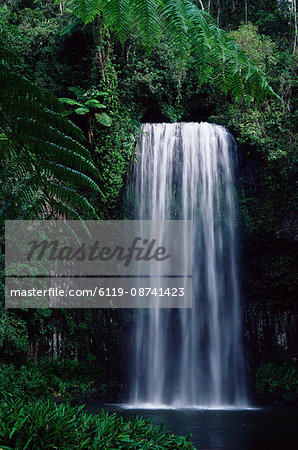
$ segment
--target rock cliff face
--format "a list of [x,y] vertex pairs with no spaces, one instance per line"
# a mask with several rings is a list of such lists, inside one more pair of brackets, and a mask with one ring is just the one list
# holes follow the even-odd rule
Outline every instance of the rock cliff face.
[[[298,248],[298,220],[294,210],[294,200],[292,192],[293,187],[290,182],[268,168],[268,163],[260,158],[254,153],[253,157],[249,157],[239,148],[238,183],[238,188],[240,203],[240,215],[239,219],[240,229],[241,257],[240,282],[244,306],[243,329],[247,366],[251,392],[256,394],[256,381],[261,368],[265,365],[272,364],[276,367],[294,367],[295,374],[293,383],[298,385],[298,296],[295,290],[298,280],[297,262]],[[267,366],[266,370],[261,369],[264,379],[263,387],[269,385],[269,379],[275,381],[276,374],[272,374]]]
[[[247,366],[249,377],[249,389],[254,399],[259,399],[276,403],[287,403],[289,397],[291,402],[297,398],[298,371],[297,367],[298,355],[298,303],[295,288],[297,284],[297,253],[296,222],[292,218],[288,218],[280,224],[277,231],[272,228],[259,233],[243,234],[242,261],[242,277],[241,282],[244,307],[243,329]],[[288,381],[289,375],[285,368],[294,371],[287,389],[289,396],[282,390]],[[258,380],[261,376],[261,387],[258,389]]]
[[297,357],[298,341],[298,329],[297,331],[298,313],[290,308],[278,309],[270,305],[260,305],[252,304],[247,307],[245,311],[244,322],[244,336],[247,352],[247,360],[250,371],[255,371],[261,364],[281,358],[292,359]]
[[259,235],[252,235],[244,241],[243,275],[241,280],[243,296],[245,302],[244,325],[244,335],[250,368],[254,369],[262,363],[273,360],[282,356],[289,358],[297,357],[298,347],[298,304],[296,296],[297,276],[296,265],[298,241],[292,226],[285,230],[280,230],[278,234],[266,233]]
[[245,239],[243,249],[243,265],[241,285],[244,304],[243,330],[247,367],[249,390],[253,402],[280,404],[295,403],[298,398],[298,303],[295,290],[297,283],[296,259],[297,251],[297,242],[292,234],[287,236],[281,234],[277,236],[270,233],[259,235],[252,235]]

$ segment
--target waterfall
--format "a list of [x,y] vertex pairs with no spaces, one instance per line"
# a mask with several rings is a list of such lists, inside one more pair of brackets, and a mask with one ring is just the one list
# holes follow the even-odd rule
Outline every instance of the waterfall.
[[193,309],[166,309],[136,310],[136,321],[131,340],[130,383],[130,405],[143,407],[154,406],[218,408],[229,407],[244,407],[246,403],[241,335],[241,316],[237,270],[235,223],[235,189],[234,182],[235,144],[229,132],[221,126],[205,123],[165,123],[161,124],[144,124],[129,188],[128,203],[134,204],[134,219],[193,219],[193,249],[184,249],[193,252]]

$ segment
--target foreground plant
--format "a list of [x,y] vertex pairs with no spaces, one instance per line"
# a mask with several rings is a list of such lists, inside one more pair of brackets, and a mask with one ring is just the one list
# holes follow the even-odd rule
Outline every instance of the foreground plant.
[[84,411],[82,407],[72,407],[67,404],[55,404],[48,401],[39,401],[27,404],[8,396],[5,400],[1,402],[0,417],[0,445],[7,450],[12,449],[75,449],[163,449],[195,449],[190,441],[190,435],[183,437],[173,435],[164,430],[162,424],[158,427],[153,427],[150,421],[140,418],[126,420],[115,414],[110,415],[104,411],[97,415]]
[[199,83],[201,84],[210,79],[222,90],[226,93],[230,92],[234,96],[239,99],[246,93],[249,99],[265,98],[268,94],[274,94],[264,75],[234,41],[229,40],[226,32],[218,28],[210,15],[190,1],[186,0],[121,0],[117,1],[105,0],[72,0],[69,5],[74,14],[85,23],[91,22],[98,17],[102,18],[106,27],[110,27],[117,35],[120,41],[124,42],[132,29],[137,30],[137,34],[142,45],[148,51],[154,50],[163,35],[172,48],[177,62],[181,69],[191,62]]
[[12,53],[0,47],[0,152],[2,184],[0,194],[2,209],[0,213],[1,222],[8,219],[64,218],[80,219],[82,215],[89,218],[98,218],[94,208],[85,196],[81,194],[80,189],[96,192],[98,197],[103,197],[98,184],[100,174],[94,165],[89,151],[79,142],[83,140],[82,131],[65,117],[64,109],[60,102],[49,92],[35,85],[25,78],[18,75],[13,68],[18,61]]

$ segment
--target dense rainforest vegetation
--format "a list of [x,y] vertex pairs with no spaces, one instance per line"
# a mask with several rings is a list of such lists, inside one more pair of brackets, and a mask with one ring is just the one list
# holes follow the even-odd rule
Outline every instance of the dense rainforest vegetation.
[[207,121],[224,125],[232,132],[238,143],[237,191],[239,206],[238,222],[241,263],[241,290],[244,303],[244,336],[252,401],[280,404],[294,403],[298,399],[297,340],[297,304],[295,296],[295,266],[297,231],[295,184],[296,150],[295,130],[296,120],[297,18],[295,1],[250,0],[102,1],[0,0],[0,103],[1,197],[1,297],[0,336],[1,372],[0,445],[5,448],[193,448],[189,440],[171,435],[143,420],[127,421],[104,413],[94,416],[69,403],[81,403],[92,395],[104,400],[114,401],[124,395],[125,375],[121,355],[125,353],[125,337],[134,317],[133,312],[124,314],[120,310],[4,309],[4,221],[10,219],[122,219],[127,214],[123,205],[124,188],[135,153],[141,122]]

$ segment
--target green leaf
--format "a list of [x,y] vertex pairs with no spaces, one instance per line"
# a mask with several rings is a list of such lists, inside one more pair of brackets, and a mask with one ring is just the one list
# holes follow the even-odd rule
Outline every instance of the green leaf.
[[89,112],[89,108],[83,107],[78,107],[80,108],[76,108],[75,111],[78,115],[83,115]]
[[59,100],[63,103],[70,105],[73,105],[83,107],[84,105],[72,99],[68,98],[60,98]]
[[[141,44],[147,51],[151,51],[159,44],[162,34],[169,43],[175,56],[176,63],[182,68],[189,62],[191,56],[195,61],[194,69],[200,85],[210,79],[216,78],[219,88],[225,93],[230,92],[237,98],[243,98],[244,93],[257,100],[274,94],[261,71],[256,71],[256,65],[241,49],[237,44],[229,41],[227,33],[217,27],[212,17],[205,11],[200,9],[195,2],[187,0],[72,0],[69,5],[73,13],[87,24],[100,14],[106,27],[112,28],[120,40],[124,42],[131,29],[135,27]],[[234,72],[239,81],[235,84],[233,77]],[[252,71],[255,75],[251,76]]]
[[102,113],[100,114],[96,114],[96,121],[102,125],[108,127],[110,127],[112,123],[112,119],[106,113]]
[[[101,178],[98,169],[94,166],[90,152],[79,141],[84,139],[82,131],[65,117],[65,113],[62,103],[73,105],[82,105],[73,100],[65,98],[59,100],[46,90],[41,88],[14,72],[9,65],[14,63],[8,52],[0,47],[0,137],[1,197],[2,209],[0,213],[0,223],[6,220],[25,219],[96,218],[97,215],[91,203],[79,192],[81,187],[98,194],[100,198],[104,197],[98,185]],[[75,110],[80,114],[85,114],[90,110],[86,107],[81,106]]]
[[86,101],[84,106],[88,107],[89,108],[95,108],[102,109],[106,108],[106,106],[100,103],[98,100],[94,99],[89,99],[91,100]]

